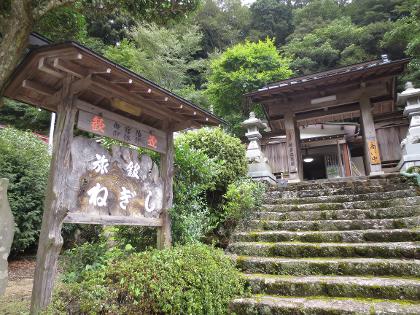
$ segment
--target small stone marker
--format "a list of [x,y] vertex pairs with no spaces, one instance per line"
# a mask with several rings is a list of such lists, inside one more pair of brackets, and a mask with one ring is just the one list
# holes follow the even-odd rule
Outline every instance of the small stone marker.
[[7,197],[7,190],[9,182],[8,179],[1,178],[0,181],[0,296],[3,295],[7,286],[8,274],[8,264],[7,259],[9,255],[13,239],[14,231],[14,221]]

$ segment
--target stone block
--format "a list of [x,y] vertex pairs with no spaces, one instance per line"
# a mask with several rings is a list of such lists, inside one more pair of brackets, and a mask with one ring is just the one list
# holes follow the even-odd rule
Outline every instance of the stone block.
[[0,179],[0,296],[4,293],[7,285],[8,275],[8,264],[7,260],[9,255],[13,239],[14,231],[14,221],[13,217],[7,197],[8,179]]

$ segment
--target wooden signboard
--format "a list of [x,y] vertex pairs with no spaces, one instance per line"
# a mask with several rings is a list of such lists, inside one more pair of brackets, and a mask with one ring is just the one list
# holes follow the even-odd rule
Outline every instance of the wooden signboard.
[[375,140],[368,140],[369,155],[370,159],[370,163],[373,165],[379,164],[381,163],[380,154],[377,141]]
[[83,110],[79,110],[77,128],[99,135],[108,137],[127,143],[137,146],[147,148],[162,153],[166,153],[166,133],[157,129],[151,127],[137,122],[129,125],[123,122],[124,119],[119,119],[118,115],[112,114],[112,118],[106,116],[111,116],[111,113],[102,111],[101,115],[88,112]]
[[67,195],[72,206],[64,222],[69,223],[101,224],[112,225],[133,225],[162,226],[159,216],[163,207],[163,181],[159,174],[158,166],[153,162],[149,156],[144,154],[139,157],[136,150],[114,145],[110,153],[94,140],[81,137],[75,137],[71,146],[71,153],[74,160],[69,180],[69,188]]

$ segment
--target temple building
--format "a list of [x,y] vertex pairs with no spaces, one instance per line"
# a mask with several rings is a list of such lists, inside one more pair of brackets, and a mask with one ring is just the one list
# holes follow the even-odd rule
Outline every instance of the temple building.
[[409,59],[392,61],[384,54],[381,59],[343,67],[332,70],[289,79],[267,85],[258,90],[245,95],[248,102],[262,105],[268,124],[261,140],[261,147],[275,176],[287,179],[291,182],[296,181],[355,176],[374,175],[397,171],[396,167],[401,158],[401,142],[407,134],[409,122],[403,115],[403,108],[397,107],[396,77],[404,71]]

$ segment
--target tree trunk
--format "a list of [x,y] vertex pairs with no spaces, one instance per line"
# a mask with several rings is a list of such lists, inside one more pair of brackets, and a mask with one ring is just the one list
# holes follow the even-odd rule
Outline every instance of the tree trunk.
[[0,43],[0,96],[2,96],[6,83],[21,59],[25,51],[30,33],[31,33],[34,23],[32,15],[31,1],[12,1],[12,6],[10,14],[7,17],[1,24],[5,27],[1,30],[3,38]]

